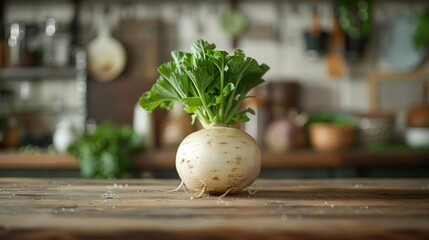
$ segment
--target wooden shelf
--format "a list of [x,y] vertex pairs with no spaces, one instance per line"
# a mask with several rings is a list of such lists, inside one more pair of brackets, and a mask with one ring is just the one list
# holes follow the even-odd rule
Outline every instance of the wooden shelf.
[[36,67],[13,67],[7,68],[0,69],[0,80],[30,80],[51,79],[76,79],[77,70],[73,68],[67,67],[69,68],[58,68]]
[[[355,149],[342,152],[316,152],[308,149],[283,153],[274,153],[262,152],[262,168],[318,168],[357,167],[372,167],[395,166],[429,166],[429,150],[397,150],[372,152],[364,149]],[[175,165],[175,151],[153,151],[140,154],[135,161],[136,167],[143,170],[172,169]]]
[[[418,166],[429,166],[429,150],[398,150],[373,152],[360,149],[354,149],[349,151],[339,152],[329,152],[323,153],[310,150],[302,150],[283,153],[270,153],[264,152],[262,155],[262,167],[266,169],[297,168],[328,168],[351,167],[361,168],[372,167],[395,167]],[[28,154],[24,154],[8,152],[9,153],[0,153],[0,169],[79,169],[79,163],[77,159],[67,154],[52,154],[48,153]],[[135,166],[136,170],[147,171],[151,171],[171,169],[175,169],[175,151],[152,151],[139,154],[135,159]]]
[[20,153],[9,152],[5,153],[0,153],[0,169],[79,169],[79,164],[77,159],[70,155],[66,154],[39,153],[33,154],[26,154]]
[[[315,153],[311,151],[296,151],[298,152],[293,152],[281,154],[277,153],[262,153],[262,167],[271,168],[288,168],[301,167],[305,168],[314,167],[337,167],[342,164],[341,155],[334,153]],[[175,152],[171,151],[166,152],[164,151],[154,151],[141,154],[136,158],[135,164],[140,169],[146,170],[167,169],[171,169],[175,167]]]

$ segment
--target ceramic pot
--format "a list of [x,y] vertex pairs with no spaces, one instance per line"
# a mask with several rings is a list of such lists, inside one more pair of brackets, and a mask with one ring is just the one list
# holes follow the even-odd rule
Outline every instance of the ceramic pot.
[[356,136],[356,132],[354,126],[344,125],[340,125],[332,123],[313,123],[310,127],[309,131],[310,140],[311,144],[315,150],[320,151],[334,151],[343,150],[351,147],[355,142]]
[[394,123],[395,118],[393,114],[385,113],[360,113],[355,115],[357,120],[359,131],[359,143],[364,145],[368,145],[379,142],[386,142],[390,141],[393,136],[394,130]]
[[428,147],[429,145],[429,128],[415,127],[411,127],[409,128],[408,128],[405,135],[406,144],[412,147]]

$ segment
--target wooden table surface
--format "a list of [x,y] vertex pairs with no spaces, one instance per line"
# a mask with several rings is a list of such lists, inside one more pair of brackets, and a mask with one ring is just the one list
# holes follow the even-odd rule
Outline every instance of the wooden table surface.
[[302,180],[293,179],[271,180],[258,179],[250,188],[257,192],[252,194],[246,192],[221,198],[214,196],[205,196],[201,198],[191,198],[190,194],[182,190],[177,192],[167,192],[162,190],[173,189],[179,184],[178,180],[135,179],[129,180],[54,179],[0,178],[0,239],[249,239],[429,239],[429,179],[348,179]]

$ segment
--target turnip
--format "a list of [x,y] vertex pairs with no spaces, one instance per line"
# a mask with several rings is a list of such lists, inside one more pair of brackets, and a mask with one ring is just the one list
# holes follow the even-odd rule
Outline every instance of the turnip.
[[183,183],[191,190],[196,192],[214,194],[225,194],[238,192],[252,184],[259,174],[261,165],[261,156],[259,148],[255,140],[249,135],[241,130],[229,127],[238,122],[245,122],[249,120],[247,114],[255,114],[251,108],[241,109],[242,103],[251,89],[265,81],[261,78],[269,69],[268,65],[258,63],[255,59],[246,56],[242,50],[238,49],[231,55],[224,51],[216,50],[215,45],[202,40],[198,40],[191,46],[191,53],[176,51],[172,52],[173,61],[162,64],[158,69],[160,75],[156,82],[149,91],[144,93],[140,99],[140,105],[150,112],[159,107],[171,110],[174,102],[181,102],[186,112],[192,115],[193,123],[197,118],[204,128],[187,136],[181,143],[176,154],[176,168]]
[[176,157],[176,166],[179,176],[183,180],[187,187],[194,191],[199,191],[222,194],[228,191],[232,193],[240,191],[254,182],[259,173],[261,165],[261,155],[258,145],[252,137],[243,131],[234,128],[219,126],[212,126],[205,129],[192,133],[183,140],[178,149]]

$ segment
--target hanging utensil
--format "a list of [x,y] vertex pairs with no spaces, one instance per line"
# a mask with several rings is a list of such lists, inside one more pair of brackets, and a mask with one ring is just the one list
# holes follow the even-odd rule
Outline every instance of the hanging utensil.
[[105,18],[104,13],[96,14],[96,23],[98,31],[97,36],[92,42],[90,42],[87,48],[88,56],[88,61],[89,65],[88,70],[91,75],[97,80],[103,82],[107,82],[111,81],[115,79],[120,75],[123,70],[125,66],[126,61],[126,57],[125,50],[122,44],[117,40],[111,36],[111,33],[109,23]]
[[329,33],[321,29],[320,18],[319,12],[317,6],[313,6],[311,10],[310,17],[310,23],[309,28],[304,31],[304,36],[306,48],[306,53],[307,57],[311,60],[316,60],[327,52],[328,45],[328,41]]
[[317,9],[317,7],[313,7],[311,15],[311,19],[310,32],[311,33],[314,38],[315,36],[315,38],[320,36],[321,30],[320,21],[320,17],[319,13]]
[[329,43],[329,51],[326,59],[327,69],[328,75],[332,78],[339,79],[344,75],[346,66],[345,62],[341,54],[341,50],[344,44],[344,35],[340,27],[337,19],[335,15],[332,18],[332,32],[330,36]]

